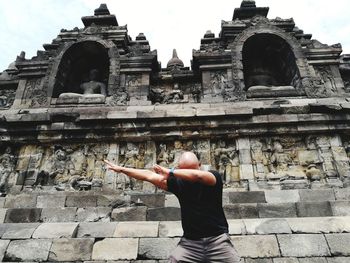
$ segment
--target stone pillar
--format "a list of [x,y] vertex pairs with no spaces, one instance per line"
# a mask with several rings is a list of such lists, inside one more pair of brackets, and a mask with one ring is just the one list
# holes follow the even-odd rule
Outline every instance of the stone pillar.
[[[112,189],[112,190],[116,188],[116,173],[112,171],[108,170],[107,169],[105,176],[103,187],[105,189]],[[109,151],[107,157],[108,160],[114,163],[118,163],[119,162],[118,157],[119,159],[119,145],[115,143],[111,143],[109,146]]]
[[240,176],[241,180],[254,180],[254,174],[251,157],[250,143],[249,138],[240,138],[236,140],[239,157],[240,165],[239,163],[240,171]]

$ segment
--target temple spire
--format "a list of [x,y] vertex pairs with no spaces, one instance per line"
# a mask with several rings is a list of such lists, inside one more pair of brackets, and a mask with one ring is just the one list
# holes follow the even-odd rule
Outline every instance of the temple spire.
[[267,16],[269,9],[268,7],[256,7],[256,4],[254,0],[243,0],[241,3],[241,4],[240,8],[235,8],[233,18],[233,20],[237,19],[241,19],[241,20],[245,19],[249,19],[254,17],[255,16],[259,15],[260,16],[267,17]]
[[176,49],[173,49],[173,53],[172,57],[167,64],[167,68],[176,67],[176,66],[179,67],[184,67],[184,64],[180,58],[179,60]]

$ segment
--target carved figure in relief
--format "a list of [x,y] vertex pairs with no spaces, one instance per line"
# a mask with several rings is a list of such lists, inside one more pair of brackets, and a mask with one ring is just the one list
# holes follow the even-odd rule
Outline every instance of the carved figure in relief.
[[15,161],[15,158],[13,154],[12,155],[12,151],[11,147],[7,147],[5,150],[4,155],[3,153],[0,157],[0,193],[2,193],[6,192],[6,191],[8,180],[10,176],[14,169],[16,159]]
[[169,160],[172,165],[170,166],[176,167],[178,164],[179,159],[182,154],[184,151],[183,147],[183,143],[181,141],[177,140],[175,141],[174,142],[174,148],[170,150],[169,156]]
[[121,86],[120,86],[116,92],[112,97],[112,101],[111,104],[113,105],[120,106],[127,105],[127,101],[129,100],[129,96],[127,92],[125,87]]
[[251,143],[251,149],[252,163],[254,168],[255,176],[256,178],[261,180],[265,179],[266,175],[266,168],[268,164],[268,160],[264,153],[262,149],[263,148],[263,144],[258,140],[252,140]]
[[160,144],[159,146],[160,150],[159,154],[157,155],[156,162],[161,166],[165,166],[166,168],[169,164],[169,155],[166,148],[166,144]]
[[325,85],[326,84],[328,83],[330,87],[330,91],[333,93],[335,93],[337,92],[336,85],[335,81],[332,75],[332,73],[329,67],[318,67],[319,71],[319,73]]
[[127,75],[127,86],[130,87],[138,87],[140,85],[138,76],[129,75],[128,77]]
[[190,91],[192,95],[192,97],[194,101],[194,102],[198,102],[198,103],[200,102],[201,92],[201,85],[199,84],[193,84],[195,85],[191,86]]
[[59,185],[61,184],[68,183],[73,175],[75,174],[75,168],[74,164],[70,159],[65,149],[57,149],[54,154],[54,159],[53,170],[50,174],[50,176],[54,178],[54,183]]
[[227,87],[227,79],[224,73],[222,72],[213,72],[215,73],[211,73],[211,87],[213,96],[215,96],[221,94],[223,90]]
[[273,152],[270,159],[269,168],[270,173],[266,176],[270,179],[280,179],[283,177],[288,176],[287,172],[289,169],[288,165],[289,166],[293,161],[291,157],[288,153],[285,153],[283,147],[279,141],[274,141],[273,144]]
[[238,158],[235,147],[227,147],[225,141],[222,140],[218,142],[218,145],[216,149],[214,149],[214,155],[216,166],[221,174],[222,174],[224,183],[228,184],[233,181],[239,181],[239,176],[235,173],[234,172],[234,167],[238,167]]

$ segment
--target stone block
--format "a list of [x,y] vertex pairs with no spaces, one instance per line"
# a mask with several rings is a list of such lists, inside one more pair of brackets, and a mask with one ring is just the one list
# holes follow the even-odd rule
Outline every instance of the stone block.
[[181,221],[164,221],[159,223],[159,237],[180,237],[183,235],[183,231],[181,223]]
[[287,234],[292,233],[291,229],[288,223],[285,219],[245,219],[243,220],[247,234],[258,234],[262,235],[275,234]]
[[1,207],[0,212],[0,224],[4,223],[7,211],[7,209],[2,209]]
[[228,220],[229,232],[230,235],[242,235],[246,234],[246,230],[245,225],[243,221],[243,220],[236,219],[234,220]]
[[329,201],[333,201],[335,200],[335,196],[333,190],[331,189],[319,190],[301,189],[300,191],[299,189],[300,201],[303,202],[314,202]]
[[89,207],[85,208],[78,208],[77,212],[76,219],[79,222],[110,222],[110,217],[112,210],[112,208],[104,207]]
[[272,259],[267,258],[255,259],[251,258],[247,258],[243,261],[246,263],[273,263]]
[[4,207],[7,208],[35,208],[36,206],[36,198],[37,198],[35,194],[31,195],[24,194],[26,195],[20,194],[22,195],[17,195],[11,196],[13,195],[6,196],[6,199]]
[[143,206],[139,206],[135,207],[129,207],[117,208],[112,210],[111,219],[113,221],[146,221],[146,219],[147,207]]
[[10,208],[12,209],[7,209],[6,217],[4,222],[7,223],[28,223],[39,222],[42,209],[38,208]]
[[50,239],[57,238],[72,238],[76,236],[77,229],[78,227],[78,223],[43,223],[35,230],[32,237],[35,238],[52,238]]
[[0,208],[3,208],[5,204],[6,198],[4,197],[0,197]]
[[144,204],[146,206],[150,208],[153,208],[164,207],[165,201],[165,194],[161,193],[156,193],[158,194],[152,193],[148,194],[134,194],[130,195],[131,201],[131,202],[140,203],[140,202]]
[[332,255],[335,256],[350,256],[350,245],[349,247],[350,241],[350,233],[340,233],[338,234],[326,234],[325,236],[327,241]]
[[52,208],[43,208],[42,210],[41,217],[41,221],[44,222],[74,222],[75,220],[77,208],[73,207],[56,207]]
[[263,191],[254,191],[250,192],[230,192],[229,195],[229,199],[231,203],[266,203],[265,194]]
[[139,247],[138,254],[148,259],[168,259],[171,253],[177,245],[179,241],[179,238],[156,238],[158,239],[152,238],[140,238],[139,243]]
[[86,207],[96,207],[97,205],[97,196],[84,196],[80,195],[82,196],[67,196],[65,206],[68,207],[77,207],[81,208]]
[[235,236],[231,237],[232,241],[239,255],[244,258],[264,258],[279,257],[280,255],[279,249],[276,237],[272,235],[259,236],[253,235],[251,236]]
[[335,199],[338,200],[342,200],[342,201],[346,200],[350,200],[350,188],[344,188],[342,189],[334,189]]
[[89,260],[91,259],[92,251],[94,240],[93,238],[73,238],[75,239],[67,238],[53,240],[52,246],[51,246],[48,259],[51,261],[78,261]]
[[286,219],[293,233],[333,233],[350,232],[350,217],[319,217],[317,218],[288,218]]
[[32,261],[40,262],[47,261],[50,247],[51,247],[52,241],[47,239],[29,239],[27,240],[15,240],[10,242],[7,249],[5,256],[4,261],[21,261],[34,262]]
[[103,240],[96,242],[93,247],[92,260],[132,260],[137,258],[139,245],[139,240],[135,238],[107,238]]
[[252,204],[254,203],[250,204],[237,204],[225,205],[224,207],[224,211],[227,219],[232,219],[251,218],[256,218],[260,217],[258,215],[257,204]]
[[77,232],[77,238],[86,237],[100,238],[113,237],[117,224],[117,222],[86,222],[82,223],[79,223],[78,229]]
[[239,165],[239,169],[240,179],[243,180],[252,180],[254,179],[254,175],[253,166],[250,164],[241,164]]
[[310,258],[299,258],[299,263],[326,263],[328,262],[326,258],[324,257],[312,257]]
[[5,252],[8,246],[10,241],[8,240],[0,240],[0,261],[3,262],[3,259],[5,255]]
[[299,191],[297,190],[283,190],[285,191],[277,190],[266,190],[265,192],[265,196],[267,203],[295,203],[300,201]]
[[110,207],[115,208],[124,206],[130,204],[130,196],[128,195],[123,196],[109,195],[98,195],[97,198],[97,207]]
[[349,263],[350,258],[348,257],[333,257],[331,258],[327,258],[328,262],[329,263]]
[[56,208],[60,207],[60,208],[65,206],[66,196],[64,195],[41,195],[37,197],[37,201],[36,206],[38,208]]
[[168,207],[175,207],[180,208],[180,204],[178,199],[175,195],[171,194],[167,194],[166,196],[165,194],[165,205],[163,206]]
[[180,208],[172,207],[163,207],[161,208],[151,208],[147,210],[147,221],[176,221],[181,219],[181,212]]
[[297,216],[295,203],[259,203],[257,206],[258,211],[260,219],[261,218],[278,218],[291,217],[295,217]]
[[24,223],[20,224],[16,223],[11,223],[9,224],[5,224],[6,229],[1,238],[4,239],[29,239],[33,236],[32,235],[35,230],[39,225],[39,223]]
[[138,222],[119,222],[115,230],[113,237],[131,238],[136,237],[157,237],[158,235],[158,230],[159,222],[149,222],[142,221]]
[[299,263],[298,258],[274,258],[273,261],[273,263]]
[[330,252],[325,238],[322,234],[294,234],[292,235],[277,235],[278,241],[280,245],[280,248],[282,256],[291,257],[311,257],[326,256],[330,256]]
[[300,217],[317,217],[332,216],[332,211],[331,207],[330,202],[326,201],[322,202],[304,202],[296,203],[297,212],[297,216]]
[[350,216],[350,201],[331,201],[330,203],[332,210],[332,214],[335,216]]

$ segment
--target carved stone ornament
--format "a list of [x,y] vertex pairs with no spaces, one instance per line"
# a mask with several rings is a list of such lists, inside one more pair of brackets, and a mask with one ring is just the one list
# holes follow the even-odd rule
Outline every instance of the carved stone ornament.
[[29,100],[31,101],[30,104],[31,107],[40,107],[46,104],[47,104],[48,100],[47,95],[48,97],[47,92],[43,87],[41,84],[41,79],[30,79],[32,80],[28,80],[26,84],[25,91],[24,99],[28,101]]

